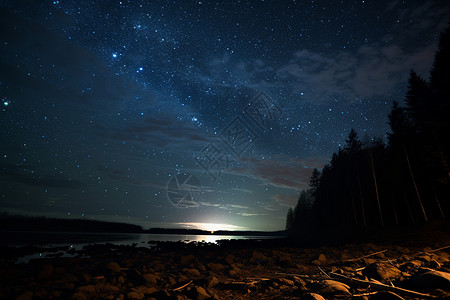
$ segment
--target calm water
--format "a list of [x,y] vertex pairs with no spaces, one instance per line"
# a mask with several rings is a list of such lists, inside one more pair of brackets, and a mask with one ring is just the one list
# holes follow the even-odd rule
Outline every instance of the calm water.
[[[269,236],[234,236],[212,235],[189,235],[145,234],[101,233],[76,233],[70,232],[66,233],[56,232],[0,232],[0,246],[13,246],[17,247],[24,246],[35,246],[46,247],[69,246],[67,250],[72,249],[79,250],[85,246],[95,244],[110,243],[118,245],[128,245],[137,244],[138,247],[151,247],[155,245],[151,241],[180,241],[188,243],[191,242],[200,242],[215,243],[219,240],[230,239],[259,239],[278,238]],[[51,256],[58,251],[62,257],[71,257],[77,255],[64,250],[55,250],[42,248],[42,249],[17,258],[15,263],[26,263],[33,259],[37,259]]]
[[36,246],[50,246],[83,245],[105,243],[110,243],[120,245],[127,245],[136,244],[144,246],[145,243],[147,246],[149,241],[165,241],[202,242],[215,243],[219,240],[228,239],[260,239],[275,238],[270,236],[234,236],[212,235],[187,235],[165,234],[139,234],[117,233],[76,233],[70,232],[66,233],[56,232],[1,232],[0,245],[19,246],[31,245]]

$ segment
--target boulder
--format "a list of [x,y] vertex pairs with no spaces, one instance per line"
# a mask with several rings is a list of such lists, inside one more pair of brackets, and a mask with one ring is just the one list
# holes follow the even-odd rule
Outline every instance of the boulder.
[[424,272],[420,274],[413,276],[409,281],[410,285],[419,289],[427,291],[431,291],[437,289],[441,289],[446,291],[450,291],[450,273],[439,271],[429,269]]
[[400,270],[394,266],[388,263],[382,262],[376,262],[367,266],[362,272],[364,276],[378,280],[391,280],[395,279],[400,278],[401,274]]
[[322,281],[319,288],[317,292],[324,295],[351,295],[349,286],[343,283],[337,281],[331,280],[326,280]]

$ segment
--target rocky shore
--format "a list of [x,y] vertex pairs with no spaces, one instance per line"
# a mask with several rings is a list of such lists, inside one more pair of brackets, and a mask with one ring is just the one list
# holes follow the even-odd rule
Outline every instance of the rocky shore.
[[[63,247],[56,249],[52,257],[33,259],[26,263],[16,263],[17,256],[43,249],[28,247],[2,247],[0,265],[0,298],[21,300],[36,299],[253,299],[450,299],[450,240],[446,235],[432,241],[398,243],[365,243],[309,248],[291,246],[289,242],[281,240],[265,241],[230,241],[219,244],[158,242],[153,248],[146,245],[120,246],[109,244],[87,246],[80,250],[70,250]],[[62,252],[69,250],[74,257],[60,257]]]

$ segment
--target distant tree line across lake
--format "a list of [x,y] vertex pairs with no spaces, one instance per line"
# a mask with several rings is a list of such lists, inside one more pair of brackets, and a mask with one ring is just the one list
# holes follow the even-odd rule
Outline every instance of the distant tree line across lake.
[[392,226],[414,226],[440,219],[446,219],[450,214],[450,156],[450,26],[441,34],[429,80],[423,79],[411,70],[404,106],[395,101],[388,117],[390,128],[387,145],[379,138],[360,140],[356,131],[352,129],[349,134],[344,147],[333,154],[329,163],[320,171],[315,169],[310,180],[310,189],[302,191],[297,205],[287,213],[286,228],[293,237],[328,231],[352,232],[363,229],[376,229]]
[[70,219],[26,216],[12,215],[5,213],[0,213],[0,231],[12,231],[47,232],[73,232],[96,233],[135,233],[158,234],[169,235],[167,234],[188,235],[215,235],[238,236],[261,236],[282,237],[286,235],[285,230],[268,232],[258,231],[228,231],[224,230],[214,231],[208,231],[192,228],[157,228],[143,229],[140,225],[116,222],[110,222],[86,219]]

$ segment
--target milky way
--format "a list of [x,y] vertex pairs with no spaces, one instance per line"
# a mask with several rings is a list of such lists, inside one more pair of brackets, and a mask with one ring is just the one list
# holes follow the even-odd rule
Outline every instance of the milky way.
[[394,100],[402,102],[410,68],[427,79],[440,33],[446,26],[450,15],[449,1],[277,1],[156,1],[150,4],[146,1],[61,1],[2,1],[0,20],[0,97],[2,101],[0,148],[0,210],[11,213],[121,221],[139,224],[145,227],[186,227],[264,230],[283,230],[287,208],[295,204],[300,190],[307,188],[312,169],[322,167],[344,142],[351,128],[355,128],[363,141],[376,137],[385,138],[388,131],[387,116]]

